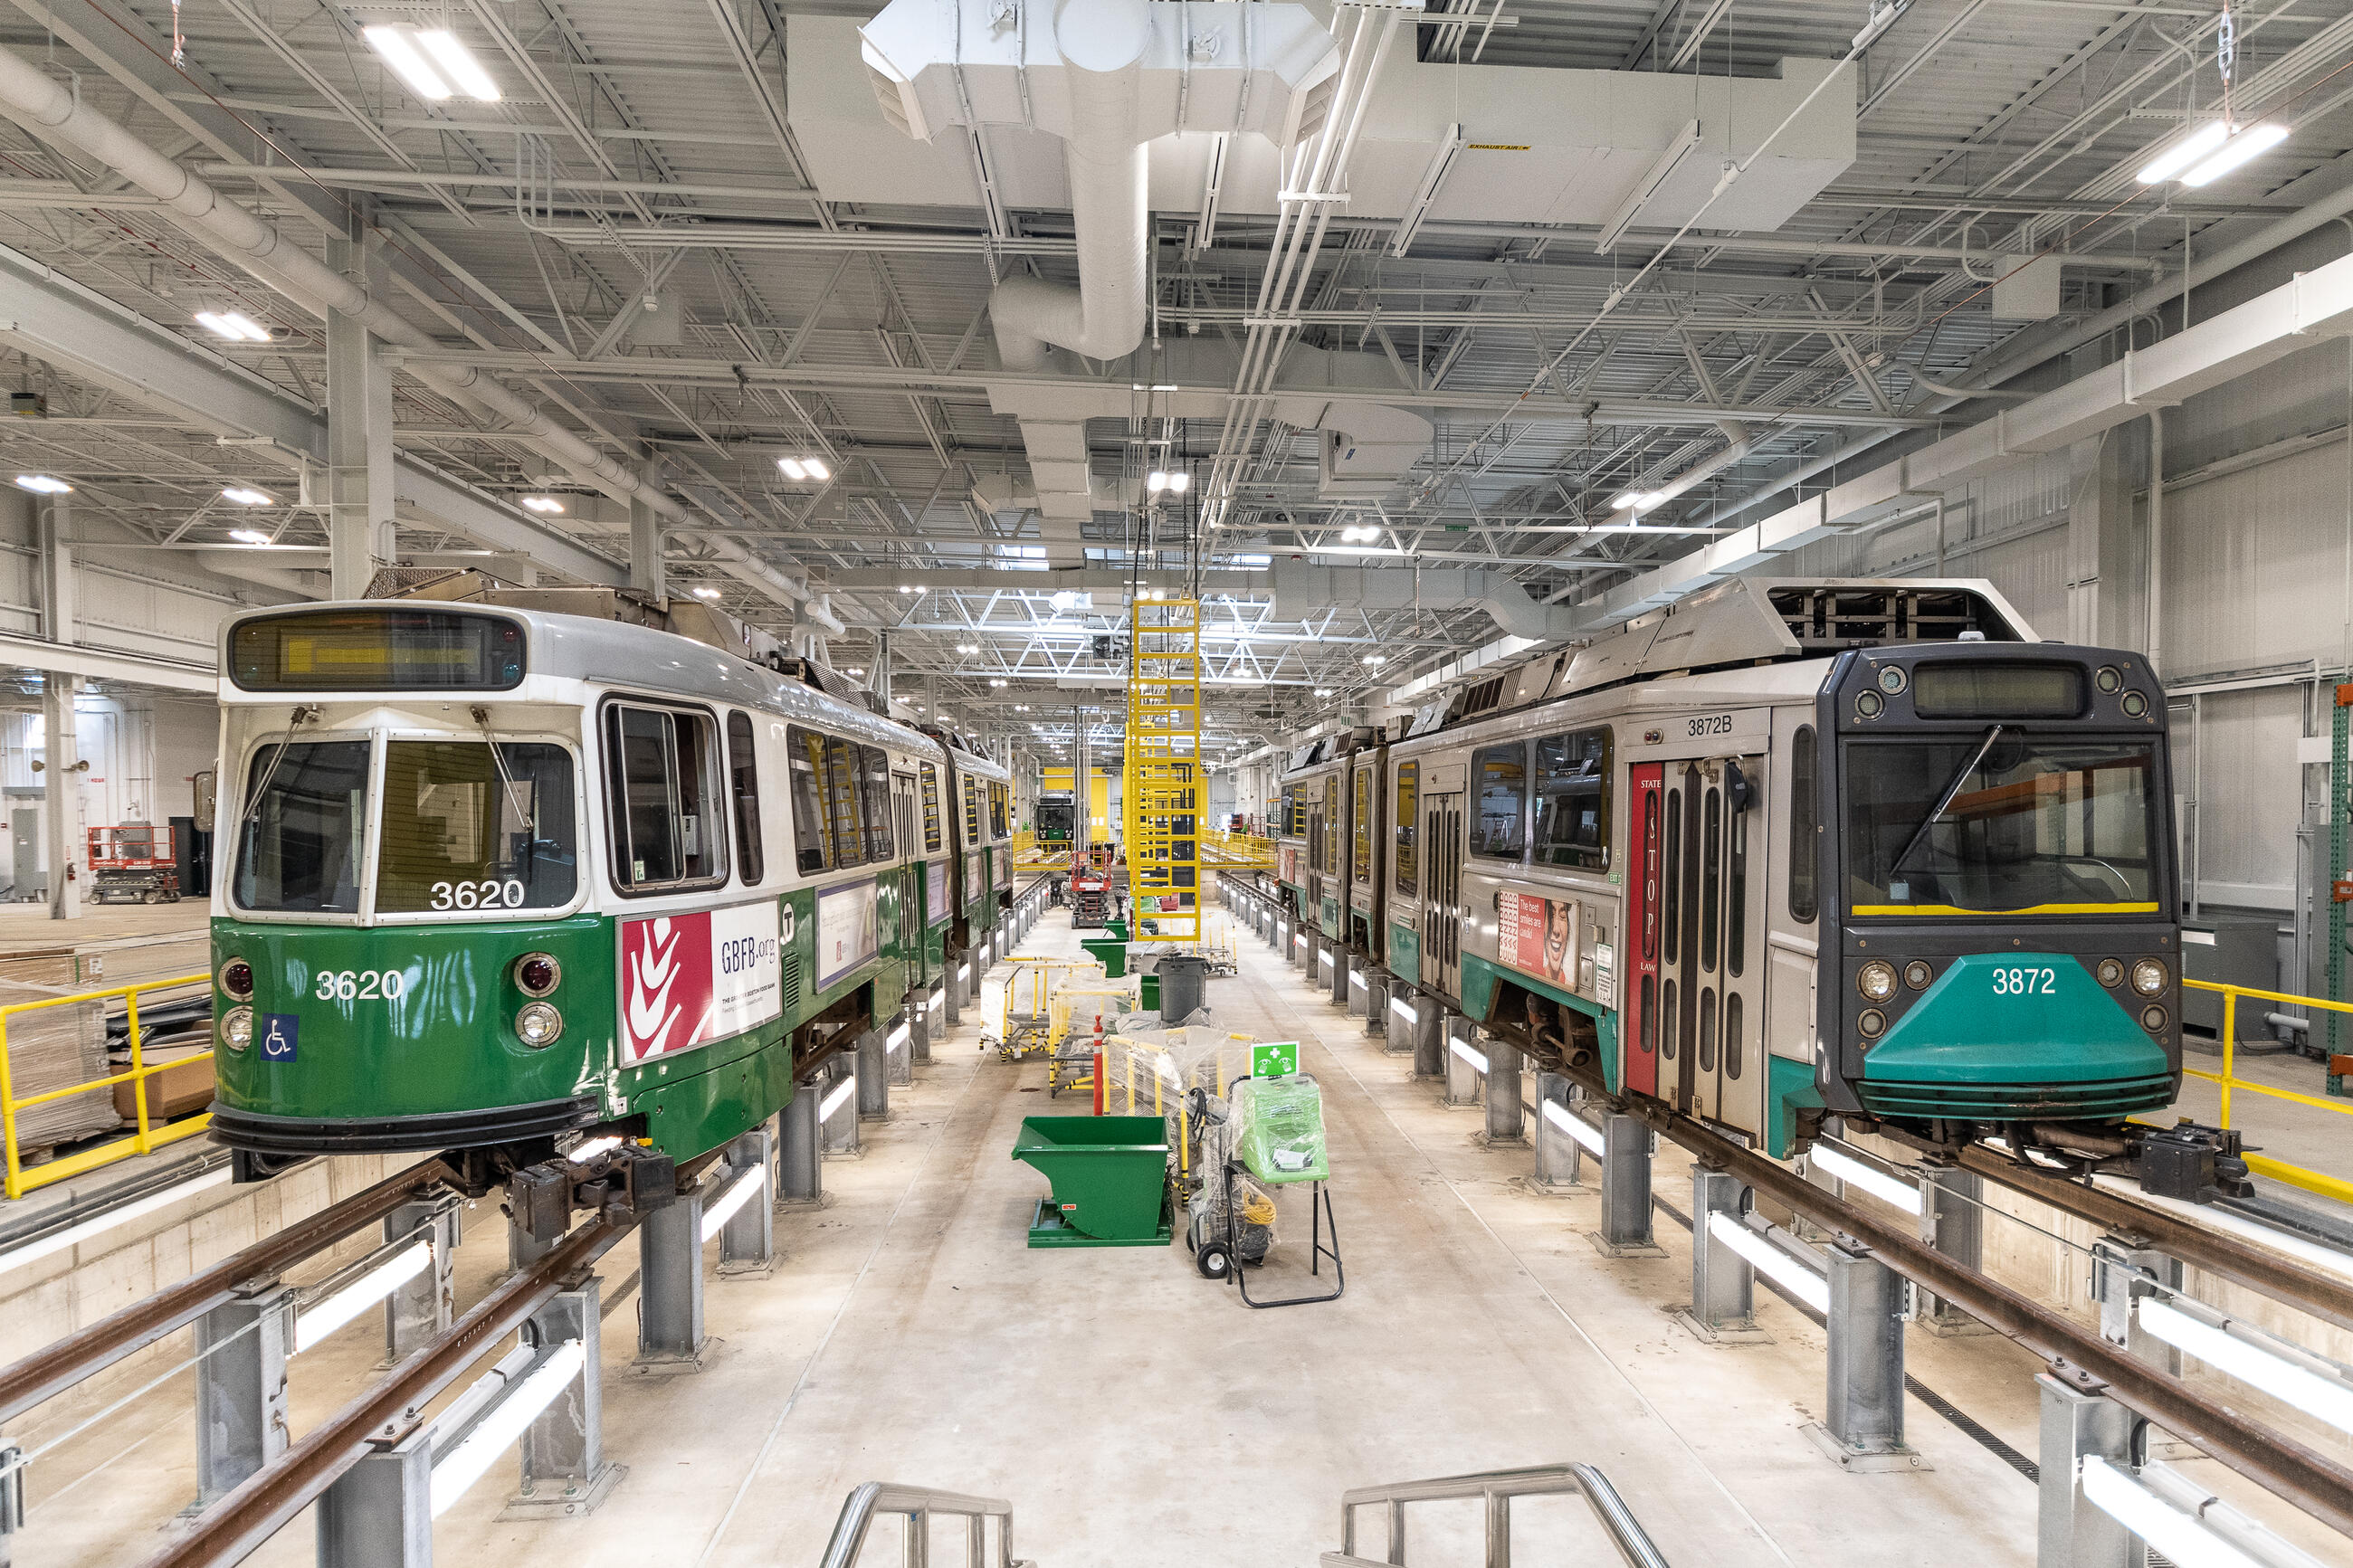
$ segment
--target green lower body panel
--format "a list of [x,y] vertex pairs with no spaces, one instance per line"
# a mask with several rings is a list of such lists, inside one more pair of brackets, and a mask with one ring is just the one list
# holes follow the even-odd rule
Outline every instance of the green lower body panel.
[[739,1053],[703,1070],[681,1073],[680,1068],[701,1066],[691,1057],[669,1063],[670,1073],[658,1081],[643,1068],[635,1069],[636,1084],[628,1092],[628,1112],[646,1116],[646,1133],[656,1146],[681,1159],[712,1149],[765,1121],[790,1102],[793,1091],[790,1048],[780,1034],[765,1031],[727,1044]]
[[1028,1247],[1034,1248],[1145,1247],[1171,1245],[1174,1233],[1173,1218],[1165,1212],[1155,1235],[1107,1238],[1089,1236],[1065,1222],[1052,1198],[1039,1198],[1028,1236]]
[[1419,984],[1419,951],[1418,931],[1411,928],[1392,923],[1388,927],[1388,959],[1386,966],[1392,974],[1410,984]]

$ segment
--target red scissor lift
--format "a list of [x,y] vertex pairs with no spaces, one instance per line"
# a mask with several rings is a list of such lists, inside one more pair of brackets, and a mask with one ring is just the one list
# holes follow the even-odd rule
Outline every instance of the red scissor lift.
[[89,861],[93,875],[91,895],[94,903],[121,900],[148,903],[176,902],[182,898],[174,827],[131,824],[89,829]]

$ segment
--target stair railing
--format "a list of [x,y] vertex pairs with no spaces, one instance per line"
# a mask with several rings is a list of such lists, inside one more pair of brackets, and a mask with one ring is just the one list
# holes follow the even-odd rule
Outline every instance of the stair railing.
[[[904,1568],[930,1568],[930,1520],[936,1515],[967,1521],[966,1568],[1031,1568],[1011,1557],[1011,1504],[1002,1500],[974,1497],[932,1489],[869,1481],[854,1489],[847,1498],[821,1562],[824,1568],[853,1568],[876,1516],[899,1514],[906,1520],[903,1555]],[[988,1550],[987,1521],[994,1517],[998,1522],[994,1553]]]
[[[1407,1563],[1407,1504],[1481,1497],[1484,1501],[1485,1548],[1484,1568],[1511,1568],[1511,1503],[1515,1497],[1581,1492],[1630,1568],[1667,1568],[1666,1561],[1607,1478],[1590,1465],[1573,1464],[1487,1472],[1358,1489],[1344,1494],[1342,1549],[1321,1555],[1322,1568],[1400,1568]],[[1388,1550],[1384,1560],[1356,1554],[1356,1513],[1360,1508],[1386,1506],[1388,1517]]]

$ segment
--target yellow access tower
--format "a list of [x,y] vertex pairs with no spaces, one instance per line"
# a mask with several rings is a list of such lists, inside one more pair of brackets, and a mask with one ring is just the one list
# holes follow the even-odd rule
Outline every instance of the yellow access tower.
[[1124,743],[1124,828],[1134,941],[1196,944],[1201,938],[1199,841],[1207,781],[1200,761],[1200,608],[1197,600],[1138,597],[1131,606],[1132,658]]

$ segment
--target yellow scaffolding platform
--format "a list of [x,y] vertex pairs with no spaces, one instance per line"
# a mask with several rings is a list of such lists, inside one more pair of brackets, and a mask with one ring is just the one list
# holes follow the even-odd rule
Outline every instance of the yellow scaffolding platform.
[[1132,607],[1132,657],[1124,745],[1124,824],[1134,942],[1196,944],[1201,937],[1200,838],[1207,780],[1200,755],[1201,701],[1200,605],[1192,599],[1138,597]]

